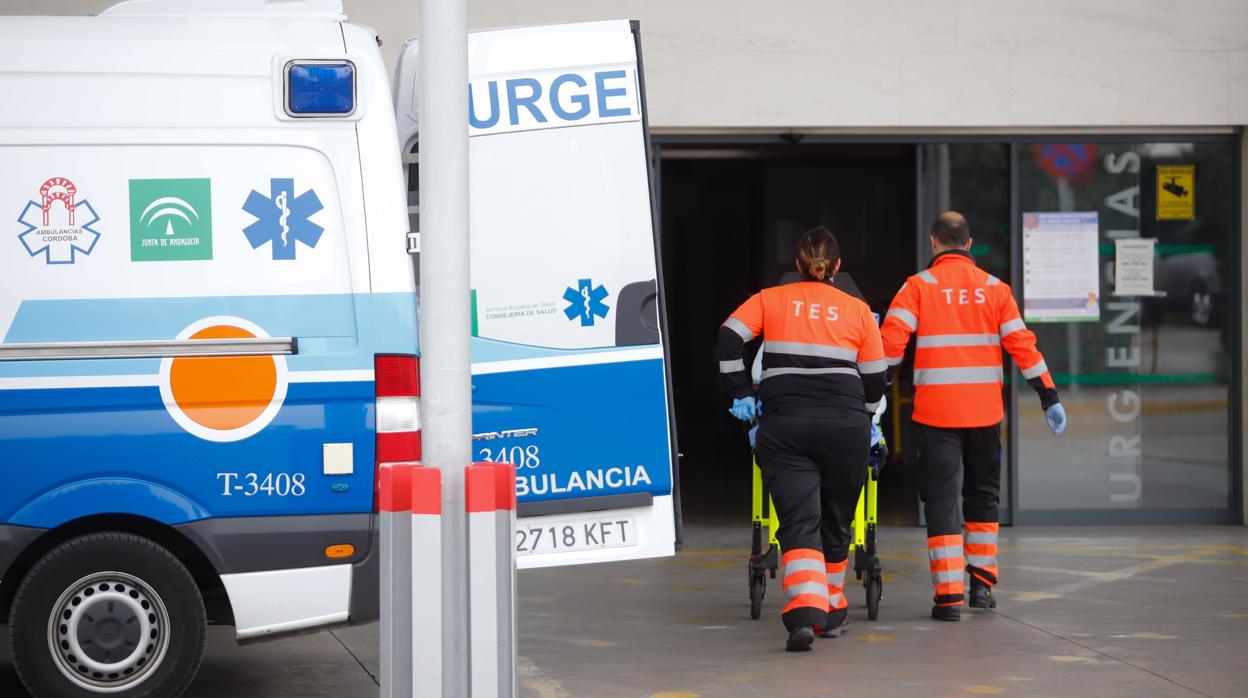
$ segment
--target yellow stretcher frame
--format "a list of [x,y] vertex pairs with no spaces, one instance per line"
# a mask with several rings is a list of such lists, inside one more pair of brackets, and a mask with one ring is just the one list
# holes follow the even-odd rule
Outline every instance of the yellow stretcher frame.
[[[869,620],[877,620],[879,603],[882,596],[882,573],[876,545],[876,534],[878,522],[878,488],[879,466],[873,449],[872,461],[867,464],[868,476],[857,501],[852,527],[853,536],[849,551],[854,560],[855,577],[862,581],[866,591]],[[776,534],[779,522],[773,502],[764,485],[761,469],[755,456],[752,466],[752,545],[749,566],[749,582],[752,620],[760,618],[767,577],[775,579],[781,553]],[[766,536],[766,548],[762,548],[764,532]]]

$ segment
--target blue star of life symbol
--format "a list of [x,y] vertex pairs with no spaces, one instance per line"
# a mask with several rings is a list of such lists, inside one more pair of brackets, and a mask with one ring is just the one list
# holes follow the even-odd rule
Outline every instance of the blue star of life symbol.
[[601,283],[594,288],[591,279],[579,279],[576,288],[568,287],[562,297],[569,304],[564,312],[569,321],[579,317],[581,326],[593,326],[595,322],[595,316],[599,318],[606,318],[609,308],[603,301],[609,294]]
[[271,194],[267,197],[253,189],[241,208],[258,219],[243,231],[252,247],[257,248],[268,242],[272,242],[272,259],[277,260],[292,260],[296,258],[296,242],[300,242],[314,249],[325,229],[309,220],[310,216],[322,210],[323,206],[315,192],[310,188],[295,198],[293,178],[272,178],[271,183]]
[[58,228],[52,225],[45,225],[43,207],[35,201],[29,201],[17,221],[26,229],[17,236],[31,257],[43,256],[46,264],[72,264],[76,262],[78,253],[89,255],[102,234],[91,227],[100,220],[89,201],[83,200],[74,204],[74,212],[80,221],[85,217],[87,222]]

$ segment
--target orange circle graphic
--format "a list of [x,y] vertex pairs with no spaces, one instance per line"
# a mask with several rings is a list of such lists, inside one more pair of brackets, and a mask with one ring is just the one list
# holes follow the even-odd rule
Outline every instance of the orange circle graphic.
[[[203,427],[215,430],[226,431],[245,427],[258,419],[270,404],[277,390],[278,372],[273,358],[269,356],[248,357],[181,357],[173,360],[170,371],[170,390],[177,405],[186,416]],[[189,339],[219,339],[252,338],[257,335],[238,327],[223,324],[205,328],[191,335]]]

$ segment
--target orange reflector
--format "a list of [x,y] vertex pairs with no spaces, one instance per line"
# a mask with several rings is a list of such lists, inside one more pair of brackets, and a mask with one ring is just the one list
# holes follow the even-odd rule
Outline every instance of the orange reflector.
[[355,550],[354,546],[350,544],[340,544],[338,545],[332,545],[325,548],[325,556],[329,558],[341,558],[348,557],[354,554]]

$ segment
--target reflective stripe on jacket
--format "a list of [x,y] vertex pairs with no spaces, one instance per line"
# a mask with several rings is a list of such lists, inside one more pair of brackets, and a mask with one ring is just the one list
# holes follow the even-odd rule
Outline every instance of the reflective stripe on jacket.
[[866,303],[826,283],[805,281],[769,288],[751,297],[726,320],[718,333],[717,356],[724,392],[733,399],[750,395],[751,381],[742,357],[744,343],[758,336],[764,337],[760,396],[767,413],[784,407],[813,408],[840,406],[873,411],[883,393],[887,369],[879,329]]
[[1054,384],[1042,355],[1037,349],[1035,336],[1024,324],[1009,286],[977,267],[966,252],[954,251],[938,255],[927,269],[909,278],[895,297],[881,328],[886,359],[891,368],[900,364],[912,333],[916,335],[914,421],[931,426],[953,428],[989,426],[1003,421],[1002,387],[1003,383],[1002,348],[1009,352],[1030,384],[1039,392],[1044,408],[1059,401]]

